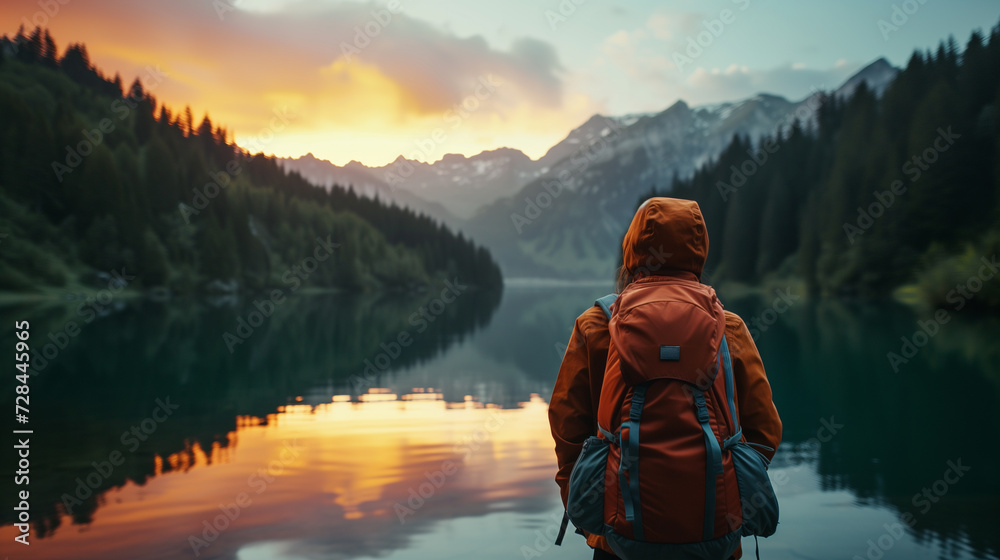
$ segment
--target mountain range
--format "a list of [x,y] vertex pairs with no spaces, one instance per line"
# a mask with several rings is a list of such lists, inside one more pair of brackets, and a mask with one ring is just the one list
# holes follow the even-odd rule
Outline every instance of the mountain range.
[[754,140],[788,130],[797,119],[805,128],[812,125],[822,95],[849,96],[863,83],[878,95],[894,80],[899,70],[880,58],[856,73],[831,93],[816,91],[801,101],[791,101],[778,95],[762,94],[740,101],[692,107],[680,100],[661,112],[620,116],[593,115],[535,161],[514,148],[498,148],[469,157],[450,153],[432,164],[400,158],[383,167],[368,167],[354,160],[342,167],[309,154],[296,158],[278,159],[283,168],[297,171],[317,186],[348,185],[360,194],[404,205],[463,232],[491,250],[507,277],[610,278],[616,264],[620,240],[640,199],[649,191],[669,189],[674,177],[685,178],[721,153],[736,134]]

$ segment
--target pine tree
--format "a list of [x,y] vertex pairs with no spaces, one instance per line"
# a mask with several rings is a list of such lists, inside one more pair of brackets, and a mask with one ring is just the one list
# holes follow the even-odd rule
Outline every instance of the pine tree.
[[56,67],[58,64],[58,53],[56,45],[48,30],[46,29],[43,34],[42,39],[41,57],[45,64],[50,67]]
[[192,112],[190,106],[186,106],[183,115],[183,119],[181,123],[181,129],[184,135],[185,136],[189,136],[194,132],[193,125],[193,117]]

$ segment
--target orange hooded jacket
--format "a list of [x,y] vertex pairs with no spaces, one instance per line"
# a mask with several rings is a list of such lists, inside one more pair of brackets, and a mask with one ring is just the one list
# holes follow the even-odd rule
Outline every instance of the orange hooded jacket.
[[[578,317],[560,368],[550,401],[548,414],[558,462],[556,478],[564,505],[567,501],[569,477],[585,440],[597,433],[597,412],[604,376],[610,338],[607,319],[599,307],[593,306]],[[696,202],[669,198],[651,198],[639,208],[623,240],[623,263],[628,277],[651,276],[679,276],[700,279],[708,251],[708,235],[700,208]],[[737,314],[726,311],[725,333],[730,349],[736,391],[737,411],[746,440],[776,449],[781,440],[782,424],[772,400],[772,394],[759,353],[745,324]],[[587,535],[588,545],[614,554],[602,536]],[[741,558],[741,551],[737,550],[734,558]],[[764,451],[770,460],[774,453]]]

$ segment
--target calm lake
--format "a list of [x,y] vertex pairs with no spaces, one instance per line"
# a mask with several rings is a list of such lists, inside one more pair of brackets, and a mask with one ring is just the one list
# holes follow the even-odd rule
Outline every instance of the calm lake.
[[[589,558],[583,539],[571,534],[562,548],[551,546],[561,515],[545,406],[575,317],[611,286],[545,286],[513,283],[499,296],[465,290],[435,303],[444,285],[421,296],[303,296],[285,301],[265,318],[255,315],[252,301],[170,302],[112,302],[102,314],[78,313],[80,302],[0,308],[0,343],[12,351],[15,320],[30,320],[33,347],[52,342],[31,382],[30,548],[16,543],[15,511],[0,511],[0,554],[11,558],[304,560],[353,558],[446,559]],[[830,301],[773,305],[774,297],[723,301],[747,320],[758,319],[758,342],[786,431],[770,472],[781,502],[782,523],[776,535],[759,543],[762,559],[1000,558],[1000,452],[995,440],[1000,430],[1000,321],[955,313],[929,337],[915,335],[923,317],[896,305],[854,307]],[[6,444],[0,468],[5,505],[13,501],[15,454]],[[890,365],[886,353],[901,352],[902,336],[922,344],[906,363]],[[12,408],[13,383],[5,380],[3,400]],[[753,557],[753,539],[744,540],[745,557]],[[75,337],[64,334],[70,321],[80,327]]]

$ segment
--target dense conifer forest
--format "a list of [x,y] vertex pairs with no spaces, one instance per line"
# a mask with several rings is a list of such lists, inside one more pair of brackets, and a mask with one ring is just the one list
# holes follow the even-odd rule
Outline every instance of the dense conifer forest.
[[[427,217],[336,186],[329,190],[313,186],[296,173],[285,173],[273,158],[239,147],[226,129],[206,115],[197,122],[189,109],[177,110],[157,101],[150,91],[161,76],[154,68],[125,87],[120,76],[107,77],[90,62],[85,45],[71,44],[61,55],[48,31],[37,28],[0,41],[0,290],[27,291],[94,285],[115,271],[125,270],[139,288],[166,287],[175,292],[192,292],[212,288],[257,290],[291,283],[290,271],[312,287],[353,290],[412,289],[455,277],[472,286],[497,287],[502,283],[499,268],[485,249]],[[306,260],[330,253],[307,278],[298,271]]]
[[797,123],[757,142],[737,136],[723,153],[687,179],[675,179],[671,194],[697,200],[706,216],[712,246],[708,270],[712,280],[756,283],[766,278],[803,282],[811,294],[869,298],[886,296],[907,285],[929,304],[1000,309],[1000,276],[992,283],[1000,241],[1000,114],[1000,26],[986,36],[975,32],[963,49],[951,38],[932,52],[916,52],[881,96],[863,86],[844,99],[829,94],[822,100],[815,123]]

